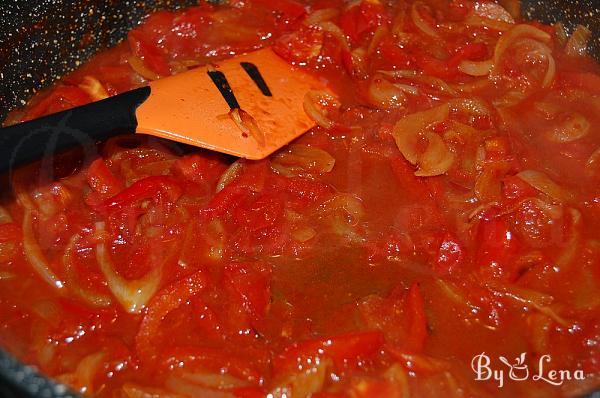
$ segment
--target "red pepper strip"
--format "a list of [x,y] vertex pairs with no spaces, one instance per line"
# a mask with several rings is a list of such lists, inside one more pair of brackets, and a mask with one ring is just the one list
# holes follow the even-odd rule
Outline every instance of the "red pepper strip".
[[298,370],[300,367],[305,368],[308,360],[317,357],[324,357],[331,358],[337,366],[345,361],[372,356],[383,346],[384,340],[382,331],[369,331],[367,332],[355,332],[327,338],[321,338],[292,344],[284,349],[285,350],[273,359],[273,365],[275,370],[279,372],[284,372]]
[[153,198],[160,194],[164,194],[168,197],[170,201],[174,202],[182,195],[182,189],[179,183],[173,177],[167,176],[151,176],[136,182],[121,192],[93,207],[95,211],[102,213],[109,213],[120,210],[129,205],[141,200]]
[[204,289],[206,285],[206,278],[202,270],[177,281],[164,288],[153,297],[148,306],[148,309],[141,323],[135,339],[136,349],[139,356],[140,360],[147,363],[152,360],[156,353],[156,348],[154,340],[164,318],[172,311],[178,308]]
[[13,223],[7,223],[3,224],[0,224],[0,243],[13,242],[20,241],[22,238],[22,233],[21,228],[17,224]]
[[418,283],[413,283],[408,292],[405,303],[407,309],[408,321],[408,335],[404,345],[408,352],[418,352],[422,351],[424,346],[427,335],[427,323],[424,308],[424,302]]

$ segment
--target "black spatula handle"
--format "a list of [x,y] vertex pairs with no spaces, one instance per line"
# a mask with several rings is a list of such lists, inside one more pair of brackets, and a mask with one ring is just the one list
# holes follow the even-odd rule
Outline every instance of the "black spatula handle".
[[76,146],[88,146],[116,135],[134,133],[137,126],[137,121],[135,115],[136,108],[147,99],[150,94],[150,87],[142,87],[109,98],[26,122],[0,129],[0,173],[7,172],[16,167],[54,154]]

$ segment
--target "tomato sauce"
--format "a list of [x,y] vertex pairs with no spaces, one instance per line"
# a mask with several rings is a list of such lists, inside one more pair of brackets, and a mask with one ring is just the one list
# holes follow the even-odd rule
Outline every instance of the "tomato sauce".
[[[586,29],[580,26],[570,37],[559,27],[523,21],[511,13],[516,3],[460,0],[423,2],[257,0],[218,6],[205,4],[174,12],[151,14],[119,45],[100,54],[10,115],[6,123],[31,119],[139,87],[150,81],[263,46],[271,46],[285,59],[316,74],[330,85],[337,97],[314,101],[312,112],[318,126],[265,161],[246,161],[195,149],[184,149],[154,138],[118,137],[100,145],[98,153],[64,177],[48,180],[21,169],[13,174],[13,197],[0,208],[0,345],[24,362],[87,396],[128,398],[151,397],[397,397],[578,396],[600,386],[600,189],[600,68],[585,52]],[[485,369],[503,371],[503,380],[485,375]],[[490,363],[477,371],[484,354]],[[551,377],[550,371],[561,371],[562,379]]]

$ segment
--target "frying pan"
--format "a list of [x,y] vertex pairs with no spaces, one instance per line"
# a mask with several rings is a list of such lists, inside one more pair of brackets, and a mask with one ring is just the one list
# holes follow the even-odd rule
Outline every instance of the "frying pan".
[[[191,0],[101,0],[11,0],[2,3],[2,15],[0,19],[0,121],[4,118],[10,110],[23,105],[36,91],[49,85],[59,77],[71,71],[98,51],[113,45],[125,38],[127,32],[149,13],[158,10],[178,8],[198,3]],[[578,24],[586,25],[593,31],[593,37],[590,47],[590,54],[600,61],[600,2],[596,0],[522,0],[522,12],[526,18],[539,20],[549,23],[560,21],[569,29]],[[7,353],[0,349],[0,398],[76,398],[80,396],[46,378],[30,367],[23,365]],[[587,396],[587,398],[600,398],[600,390]]]

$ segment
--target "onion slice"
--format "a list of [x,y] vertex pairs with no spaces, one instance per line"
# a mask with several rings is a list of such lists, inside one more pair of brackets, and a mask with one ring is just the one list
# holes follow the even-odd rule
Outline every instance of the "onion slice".
[[[119,275],[115,270],[109,255],[109,250],[104,242],[104,239],[100,239],[100,241],[96,246],[96,258],[102,272],[106,278],[110,289],[114,295],[126,311],[130,313],[140,313],[147,303],[156,292],[161,281],[162,273],[162,266],[154,268],[141,278],[136,280],[127,280]],[[100,222],[96,224],[96,232],[101,235],[104,233],[104,223]]]
[[304,110],[307,115],[320,126],[326,129],[330,129],[334,126],[334,122],[328,118],[330,108],[335,109],[339,108],[341,104],[339,102],[333,95],[325,91],[321,91],[311,90],[306,93],[304,98],[303,105]]
[[23,231],[23,245],[25,256],[36,272],[50,285],[55,288],[60,289],[64,288],[64,282],[60,280],[50,268],[49,264],[34,235],[32,223],[33,223],[33,216],[31,210],[25,210],[22,229]]
[[418,155],[416,151],[416,147],[418,138],[417,134],[432,124],[443,120],[449,116],[449,106],[446,104],[429,110],[415,113],[404,117],[395,124],[393,131],[393,135],[397,145],[405,158],[413,165],[417,164],[418,160]]
[[545,174],[541,172],[533,170],[524,170],[517,174],[518,177],[539,191],[560,202],[568,202],[573,199],[572,194],[568,191],[561,187],[553,181]]

